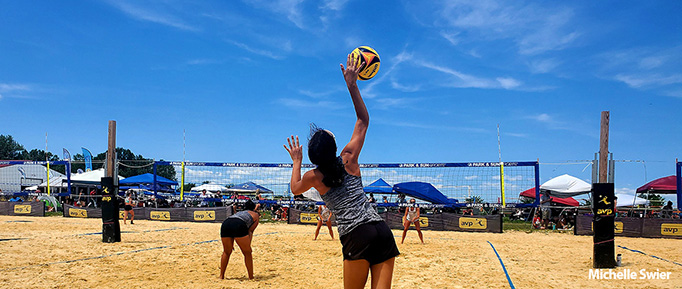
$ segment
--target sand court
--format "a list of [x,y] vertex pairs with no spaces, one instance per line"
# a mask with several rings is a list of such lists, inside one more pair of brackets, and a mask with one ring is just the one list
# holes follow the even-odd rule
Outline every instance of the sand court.
[[[192,288],[207,287],[230,288],[343,288],[341,245],[338,239],[331,240],[329,234],[321,230],[317,241],[313,241],[315,226],[265,223],[259,225],[253,241],[255,280],[248,280],[241,253],[235,249],[227,269],[225,281],[218,279],[221,248],[219,241],[219,223],[166,222],[139,220],[133,225],[122,225],[122,243],[102,243],[101,219],[80,219],[57,217],[30,217],[0,216],[0,246],[2,250],[0,261],[0,287],[15,288],[114,288],[118,287],[159,288]],[[397,258],[393,281],[394,288],[510,288],[509,280],[518,288],[682,288],[682,240],[631,238],[616,238],[616,253],[623,254],[623,266],[613,270],[618,273],[626,269],[637,274],[643,269],[648,272],[669,272],[669,280],[632,279],[622,280],[590,278],[592,247],[592,238],[565,233],[509,231],[502,234],[435,231],[424,231],[425,244],[420,244],[415,230],[410,230],[404,244],[398,244],[401,255]],[[393,230],[399,243],[401,231]],[[500,257],[496,256],[493,245]]]

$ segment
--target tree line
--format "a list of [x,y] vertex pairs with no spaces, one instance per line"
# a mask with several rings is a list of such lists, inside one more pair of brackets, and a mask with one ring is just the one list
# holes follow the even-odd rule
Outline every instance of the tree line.
[[[0,160],[16,160],[39,161],[60,161],[61,159],[58,155],[39,149],[34,149],[28,150],[14,139],[11,135],[0,135]],[[117,147],[116,152],[119,163],[118,174],[125,178],[146,173],[153,173],[153,160],[134,153],[129,149]],[[79,170],[85,171],[85,158],[83,154],[78,153],[72,156],[71,173],[75,172]],[[157,175],[176,181],[177,181],[175,170],[173,166],[157,166]],[[93,171],[103,167],[106,159],[106,151],[93,156],[92,165]],[[50,168],[65,175],[66,169],[65,165],[51,165]]]

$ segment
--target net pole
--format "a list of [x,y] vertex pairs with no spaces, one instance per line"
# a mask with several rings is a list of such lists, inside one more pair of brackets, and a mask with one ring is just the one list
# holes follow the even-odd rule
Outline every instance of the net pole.
[[47,188],[46,190],[49,197],[50,193],[50,165],[48,157],[48,134],[46,131],[46,139],[45,137],[46,144],[45,155],[47,166],[47,171],[46,169],[47,177]]
[[185,169],[186,141],[186,133],[184,128],[183,131],[183,160],[181,164],[181,183],[180,202],[184,201],[184,189]]
[[498,123],[497,125],[498,146],[498,152],[500,167],[500,178],[501,198],[501,202],[503,207],[507,206],[506,205],[505,197],[504,174],[504,164],[501,159],[501,150],[500,131],[500,127]]
[[180,200],[181,202],[184,201],[184,190],[185,168],[185,164],[184,159],[183,162],[181,164],[181,185]]

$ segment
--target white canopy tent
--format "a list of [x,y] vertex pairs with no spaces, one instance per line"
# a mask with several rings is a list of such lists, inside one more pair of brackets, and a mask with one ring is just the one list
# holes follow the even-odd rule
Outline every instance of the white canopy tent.
[[566,198],[588,193],[591,192],[592,186],[588,183],[575,177],[566,174],[559,176],[554,178],[544,183],[540,187],[540,191],[554,197],[562,198]]
[[[72,174],[71,177],[71,182],[73,183],[88,184],[100,184],[101,180],[101,178],[105,176],[105,172],[103,168],[95,170],[86,172],[79,174]],[[119,181],[123,177],[119,176],[118,176]]]
[[615,195],[617,199],[617,207],[629,207],[639,205],[647,205],[650,203],[649,200],[637,197],[634,195],[627,194],[623,193],[620,193]]
[[229,191],[227,187],[218,184],[212,183],[207,183],[209,184],[205,184],[191,188],[191,190],[189,191],[196,192],[200,192],[204,190],[205,190],[209,192],[220,193]]

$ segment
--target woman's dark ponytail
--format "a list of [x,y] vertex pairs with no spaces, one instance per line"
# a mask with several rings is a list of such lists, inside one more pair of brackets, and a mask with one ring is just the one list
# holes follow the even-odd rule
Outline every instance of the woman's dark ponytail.
[[308,143],[308,152],[310,161],[317,166],[317,169],[324,175],[322,182],[328,187],[332,188],[340,186],[343,181],[344,166],[341,159],[337,157],[336,153],[337,149],[336,142],[333,135],[329,132],[320,128],[313,124],[311,124],[311,132]]

